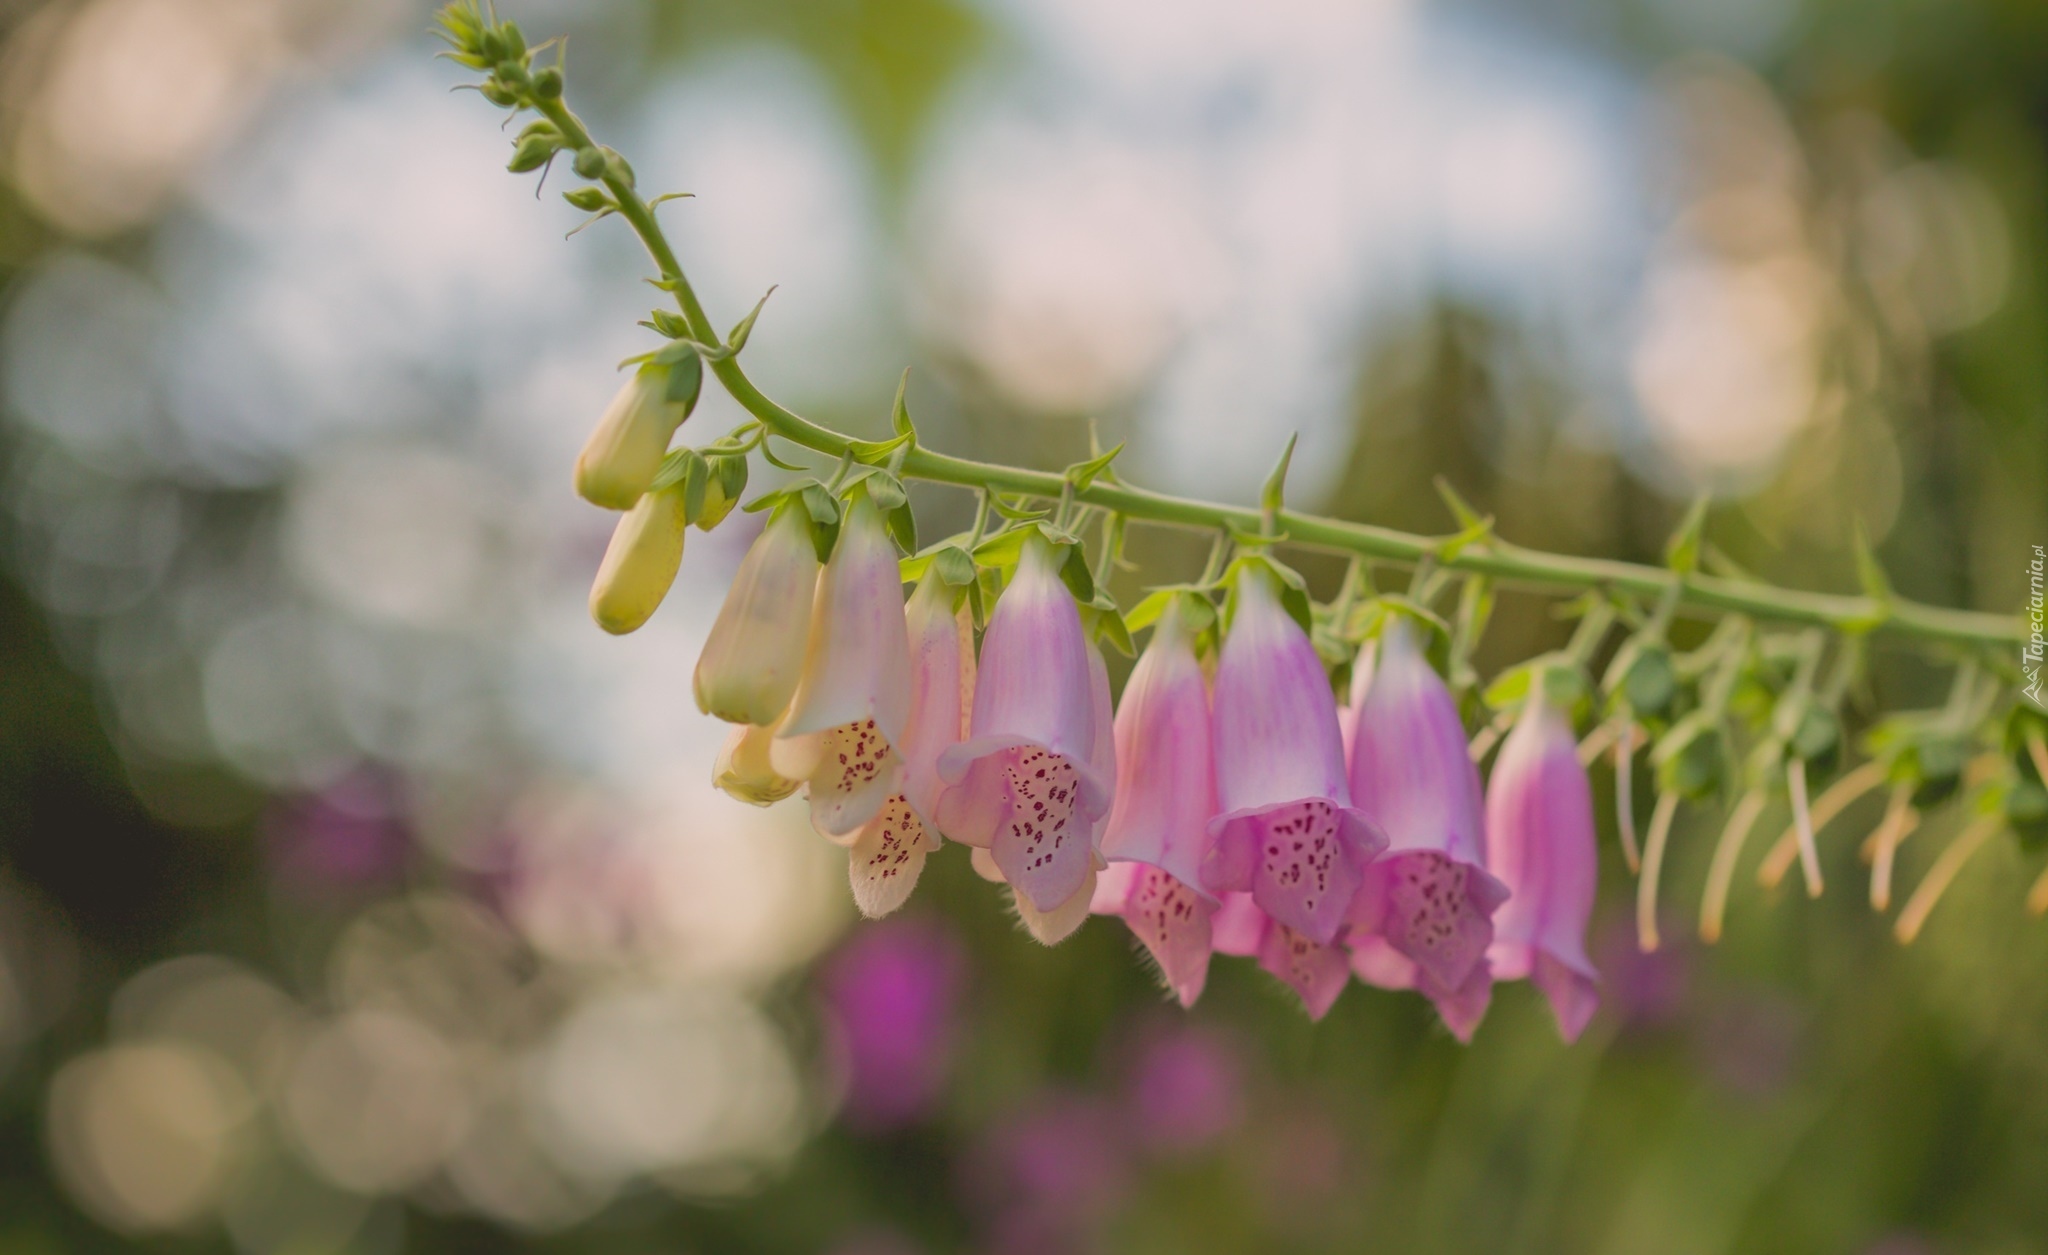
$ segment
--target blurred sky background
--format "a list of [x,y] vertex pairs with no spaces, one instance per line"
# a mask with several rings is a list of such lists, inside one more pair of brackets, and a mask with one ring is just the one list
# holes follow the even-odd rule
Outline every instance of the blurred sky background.
[[[636,243],[613,221],[563,241],[579,215],[506,172],[500,113],[464,93],[410,0],[0,0],[0,1255],[122,1249],[285,1255],[427,1251],[1229,1252],[2048,1252],[2048,929],[2017,906],[2032,869],[2008,842],[1976,861],[1910,952],[1859,901],[1851,835],[1834,834],[1828,899],[1739,889],[1725,944],[1635,955],[1615,856],[1596,937],[1606,1009],[1571,1050],[1526,988],[1503,988],[1473,1047],[1457,1047],[1416,998],[1355,988],[1314,1028],[1262,974],[1223,962],[1197,1012],[1169,1011],[1113,920],[1041,952],[953,852],[935,860],[904,919],[855,928],[840,853],[809,833],[800,807],[756,812],[708,785],[723,729],[694,711],[687,676],[754,518],[691,539],[680,584],[645,631],[615,640],[590,625],[584,594],[612,521],[572,496],[568,468],[653,297]],[[1051,468],[1085,455],[1091,418],[1138,482],[1245,502],[1294,430],[1293,502],[1408,529],[1450,529],[1429,481],[1443,473],[1522,544],[1653,561],[1688,497],[1710,489],[1721,559],[1806,588],[1854,589],[1849,535],[1860,518],[1904,593],[1941,604],[2011,610],[2048,523],[2048,9],[2027,0],[503,0],[533,39],[568,34],[570,99],[655,189],[696,193],[660,211],[716,320],[732,322],[774,283],[748,363],[767,392],[824,422],[877,435],[902,366],[926,443]],[[1562,639],[1544,600],[1508,596],[1479,658],[1489,672]],[[1886,707],[1939,703],[1946,677],[1903,652],[1875,672]],[[1205,542],[1142,532],[1132,542],[1154,583],[1193,576]],[[1689,911],[1717,815],[1680,826],[1669,900]],[[965,524],[971,501],[919,488],[925,535]],[[684,439],[707,442],[741,415],[710,393]],[[1915,878],[1941,841],[1920,837],[1900,857]],[[1338,569],[1303,563],[1325,596]]]

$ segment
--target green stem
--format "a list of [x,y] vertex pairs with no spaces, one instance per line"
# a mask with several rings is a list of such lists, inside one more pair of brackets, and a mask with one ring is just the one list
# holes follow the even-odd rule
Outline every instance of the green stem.
[[[2026,636],[2018,617],[1948,609],[1897,599],[1880,604],[1872,598],[1808,592],[1618,561],[1547,553],[1493,539],[1441,556],[1442,540],[1361,523],[1281,510],[1273,520],[1292,546],[1408,564],[1435,563],[1446,570],[1488,577],[1511,586],[1557,591],[1599,588],[1648,600],[1671,599],[1673,606],[1699,614],[1739,613],[1763,619],[1849,631],[1871,628],[1966,645],[2015,644]],[[915,447],[903,458],[902,476],[970,488],[1070,500],[1159,525],[1258,534],[1265,521],[1259,509],[1190,499],[1100,480],[1078,491],[1060,474],[971,460]],[[653,213],[632,187],[609,172],[602,179],[623,217],[641,239],[673,293],[693,338],[708,345],[722,342]],[[745,373],[735,356],[709,363],[714,374],[735,400],[773,435],[835,460],[847,455],[852,438],[811,422],[767,397]],[[559,98],[533,103],[560,130],[571,150],[594,145],[588,131]]]

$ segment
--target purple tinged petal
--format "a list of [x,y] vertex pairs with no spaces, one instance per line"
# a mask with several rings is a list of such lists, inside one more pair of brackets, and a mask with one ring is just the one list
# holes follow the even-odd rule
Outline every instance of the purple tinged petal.
[[1042,915],[1049,915],[1078,895],[1092,871],[1098,825],[1110,808],[1112,789],[1095,765],[1095,723],[1107,719],[1107,674],[1085,639],[1072,598],[1059,578],[1051,545],[1035,537],[1025,544],[1016,575],[996,608],[985,636],[970,721],[970,739],[941,753],[937,771],[944,786],[937,807],[938,826],[948,838],[988,849],[1006,879]]
[[1091,863],[1086,869],[1080,887],[1050,910],[1040,910],[1026,893],[1013,886],[1013,900],[1020,920],[1034,939],[1047,946],[1057,945],[1075,932],[1089,915],[1098,875]]
[[806,525],[794,508],[779,508],[742,562],[694,672],[693,690],[700,709],[728,722],[768,726],[778,722],[789,705],[802,670],[819,567]]
[[1211,820],[1201,874],[1203,887],[1213,893],[1249,890],[1264,912],[1321,946],[1336,938],[1368,862],[1386,843],[1363,813],[1351,807],[1335,703],[1327,677],[1309,639],[1281,606],[1270,575],[1253,567],[1239,576],[1237,613],[1219,660],[1212,707],[1213,742],[1220,805],[1229,810]]
[[1357,714],[1350,764],[1351,797],[1389,839],[1388,851],[1369,867],[1353,913],[1354,933],[1381,933],[1390,945],[1424,967],[1441,989],[1460,989],[1493,940],[1492,914],[1508,891],[1484,869],[1482,788],[1451,693],[1422,654],[1410,628],[1397,620],[1388,626],[1355,691]]
[[971,620],[964,609],[953,609],[953,590],[934,574],[927,574],[905,609],[912,667],[909,716],[899,749],[903,762],[903,789],[910,806],[930,824],[936,821],[938,797],[944,786],[937,773],[939,755],[959,743],[966,734],[973,693],[975,664]]
[[1325,1016],[1349,981],[1351,973],[1344,950],[1338,946],[1319,943],[1273,918],[1268,924],[1258,956],[1261,966],[1288,985],[1299,995],[1312,1020],[1319,1020]]
[[1231,892],[1220,895],[1220,905],[1211,918],[1212,947],[1216,953],[1242,957],[1256,957],[1263,941],[1267,918],[1253,900],[1251,894],[1244,892]]
[[1487,794],[1488,864],[1513,893],[1495,918],[1495,940],[1488,953],[1496,979],[1534,978],[1551,1002],[1563,1034],[1572,1039],[1582,1029],[1597,1000],[1597,974],[1584,950],[1584,936],[1596,895],[1597,863],[1591,792],[1570,728],[1559,714],[1536,697],[1523,712],[1499,753]]
[[807,781],[814,827],[833,839],[851,835],[875,819],[889,799],[901,792],[902,760],[895,748],[906,723],[911,696],[911,662],[896,550],[879,513],[863,494],[851,502],[835,550],[818,580],[802,677],[772,754],[777,771]]
[[[992,614],[985,634],[970,724],[972,738],[1003,736],[1022,738],[1082,765],[1089,762],[1092,745],[1092,708],[1086,642],[1074,601],[1058,575],[1057,556],[1049,543],[1036,537],[1026,542],[1015,574]],[[1106,809],[1107,785],[1098,785]]]
[[1452,695],[1422,653],[1411,630],[1399,621],[1390,624],[1380,641],[1363,692],[1348,776],[1352,800],[1389,838],[1389,851],[1434,850],[1466,864],[1484,864],[1483,806],[1480,776],[1468,752],[1468,741]]
[[1252,569],[1238,578],[1238,607],[1219,659],[1213,702],[1214,747],[1219,803],[1224,810],[1238,811],[1311,797],[1326,798],[1348,807],[1350,801],[1335,702],[1327,674],[1308,637],[1281,605],[1269,574]]
[[1201,860],[1207,843],[1207,826],[1218,810],[1207,685],[1184,620],[1177,606],[1168,610],[1130,676],[1113,725],[1117,792],[1102,840],[1103,856],[1113,860],[1136,860],[1162,869],[1183,885],[1199,888]]
[[872,719],[883,736],[893,745],[902,738],[910,702],[911,666],[902,585],[895,547],[878,510],[862,493],[849,505],[836,546],[817,583],[802,674],[781,736],[791,738]]
[[1211,918],[1218,909],[1213,899],[1159,867],[1148,863],[1116,862],[1098,876],[1091,909],[1094,913],[1120,915],[1157,964],[1164,980],[1184,1008],[1194,1006],[1204,988],[1212,946]]

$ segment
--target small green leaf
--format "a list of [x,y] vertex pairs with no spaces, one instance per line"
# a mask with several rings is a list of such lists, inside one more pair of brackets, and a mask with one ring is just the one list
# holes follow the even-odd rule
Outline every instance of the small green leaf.
[[916,441],[914,428],[906,405],[907,384],[911,369],[906,368],[901,376],[892,407],[892,426],[898,436],[905,439],[914,446]]
[[692,413],[701,393],[703,370],[701,359],[693,352],[689,352],[669,368],[669,374],[663,398],[670,403],[682,405],[685,418]]
[[1446,476],[1439,475],[1434,478],[1435,489],[1451,511],[1461,530],[1468,530],[1480,524],[1485,517],[1470,505],[1454,488]]
[[1061,577],[1076,600],[1084,605],[1093,601],[1095,597],[1095,587],[1085,551],[1080,544],[1063,545],[1065,551],[1060,570]]
[[1161,618],[1174,599],[1183,593],[1180,588],[1161,588],[1153,591],[1140,600],[1124,616],[1124,621],[1129,631],[1135,633],[1151,626]]
[[1128,628],[1112,602],[1106,607],[1096,604],[1081,606],[1079,611],[1084,631],[1091,642],[1105,642],[1126,657],[1134,656],[1136,651]]
[[838,503],[831,492],[818,482],[812,481],[798,490],[803,504],[813,521],[822,526],[836,526],[840,520],[840,511]]
[[1091,486],[1099,476],[1105,472],[1125,447],[1122,442],[1107,451],[1086,461],[1069,466],[1065,472],[1065,479],[1078,490],[1084,490]]
[[1704,526],[1710,501],[1710,495],[1704,492],[1696,497],[1677,529],[1667,543],[1664,556],[1666,566],[1683,577],[1692,575],[1698,568]]
[[936,551],[933,557],[933,563],[939,575],[949,586],[964,587],[974,584],[977,578],[976,566],[973,557],[957,545],[949,545]]
[[848,447],[854,458],[865,465],[882,466],[897,449],[910,443],[911,438],[907,435],[899,435],[884,441],[850,441]]
[[1265,532],[1270,534],[1276,530],[1275,520],[1284,506],[1284,495],[1285,483],[1298,438],[1298,432],[1289,436],[1281,454],[1262,486],[1260,500]]
[[989,500],[994,511],[1003,518],[1015,522],[1033,522],[1048,517],[1050,511],[1046,509],[1034,509],[1019,505],[1012,505],[1004,501],[1000,494],[991,494]]
[[1033,532],[1028,528],[1015,528],[998,533],[982,541],[973,551],[974,560],[983,567],[1002,569],[1013,567],[1019,560],[1024,542]]
[[754,325],[766,301],[776,288],[772,286],[753,308],[732,330],[727,337],[726,346],[730,354],[738,354],[744,347],[750,335]]
[[913,510],[907,500],[903,504],[889,511],[886,517],[888,529],[898,545],[905,553],[914,553],[917,549],[917,529]]
[[864,486],[867,493],[878,509],[885,513],[904,507],[908,501],[907,494],[901,482],[894,476],[883,470],[869,467],[857,482]]
[[1484,544],[1492,539],[1494,522],[1491,516],[1474,521],[1462,531],[1437,543],[1434,549],[1435,556],[1442,562],[1453,561],[1468,548]]
[[710,475],[710,466],[703,457],[691,451],[688,461],[688,470],[684,481],[684,518],[686,522],[698,519],[703,511]]

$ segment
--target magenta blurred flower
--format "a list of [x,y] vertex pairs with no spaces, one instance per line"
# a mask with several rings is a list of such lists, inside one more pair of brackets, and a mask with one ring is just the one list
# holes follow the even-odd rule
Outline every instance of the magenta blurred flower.
[[1029,1109],[994,1127],[968,1157],[967,1189],[971,1200],[984,1217],[989,1249],[1009,1255],[1054,1255],[1058,1252],[1095,1249],[1089,1236],[1127,1196],[1131,1183],[1127,1152],[1115,1111],[1097,1098],[1073,1094],[1050,1093],[1042,1095]]
[[1249,893],[1226,893],[1211,920],[1212,943],[1216,953],[1256,958],[1263,968],[1293,989],[1302,1000],[1312,1019],[1319,1020],[1327,1013],[1350,979],[1351,971],[1344,948],[1335,942],[1324,946],[1267,915]]
[[402,869],[410,842],[400,811],[395,782],[381,773],[363,768],[319,792],[280,803],[266,822],[271,865],[279,882],[296,890],[333,892],[374,886],[390,882]]
[[1486,812],[1489,868],[1509,886],[1512,895],[1495,918],[1495,940],[1489,952],[1495,980],[1532,979],[1550,1001],[1565,1040],[1577,1039],[1597,1006],[1597,974],[1585,952],[1584,939],[1596,892],[1597,858],[1590,786],[1569,724],[1544,699],[1538,685],[1501,749],[1489,784]]
[[932,921],[904,919],[863,927],[826,964],[820,980],[824,1006],[834,1026],[846,1073],[845,1119],[853,1127],[871,1131],[886,1131],[918,1122],[930,1114],[942,1096],[958,1030],[959,998],[965,971],[965,954],[952,934]]
[[895,748],[903,736],[911,699],[911,661],[897,550],[880,512],[864,491],[856,491],[845,507],[839,536],[816,586],[803,668],[787,714],[771,748],[771,760],[779,775],[806,781],[814,827],[831,839],[849,838],[875,817],[900,789],[901,761]]
[[1126,1102],[1134,1135],[1146,1148],[1163,1154],[1195,1153],[1216,1143],[1239,1125],[1244,1117],[1244,1062],[1230,1041],[1215,1032],[1182,1024],[1144,1038],[1130,1073]]
[[1050,543],[1035,534],[1025,541],[1015,574],[992,615],[984,637],[967,741],[941,753],[937,769],[944,786],[938,802],[938,826],[950,839],[987,849],[1006,882],[1040,915],[1049,916],[1084,893],[1094,867],[1096,827],[1111,809],[1112,783],[1094,764],[1098,699],[1094,670],[1102,665],[1085,639],[1075,603],[1058,575],[1059,558]]
[[1263,559],[1246,559],[1239,564],[1235,586],[1236,612],[1217,667],[1213,704],[1213,742],[1221,813],[1208,825],[1212,843],[1203,861],[1202,885],[1213,893],[1248,890],[1265,914],[1316,946],[1328,946],[1342,925],[1365,868],[1387,841],[1351,803],[1336,707],[1326,672],[1307,635],[1282,606],[1279,577]]
[[1117,794],[1102,837],[1102,854],[1111,864],[1098,881],[1092,908],[1099,913],[1120,915],[1149,951],[1183,1006],[1193,1006],[1206,982],[1214,898],[1200,887],[1200,870],[1209,822],[1217,812],[1208,693],[1189,624],[1178,599],[1166,610],[1128,682],[1113,724]]
[[1432,999],[1456,1036],[1467,1041],[1490,1001],[1490,978],[1482,970],[1494,933],[1492,917],[1509,893],[1485,868],[1482,788],[1452,696],[1424,655],[1407,623],[1391,620],[1369,658],[1360,659],[1349,775],[1353,801],[1389,839],[1389,847],[1367,869],[1349,917],[1354,972],[1363,981],[1391,989],[1418,989]]
[[1674,922],[1665,932],[1666,942],[1655,951],[1642,952],[1633,921],[1620,915],[1607,920],[1597,931],[1594,952],[1598,959],[1602,992],[1613,1013],[1627,1027],[1643,1029],[1665,1028],[1677,1022],[1686,1008],[1690,991],[1693,954],[1685,942],[1686,930]]

